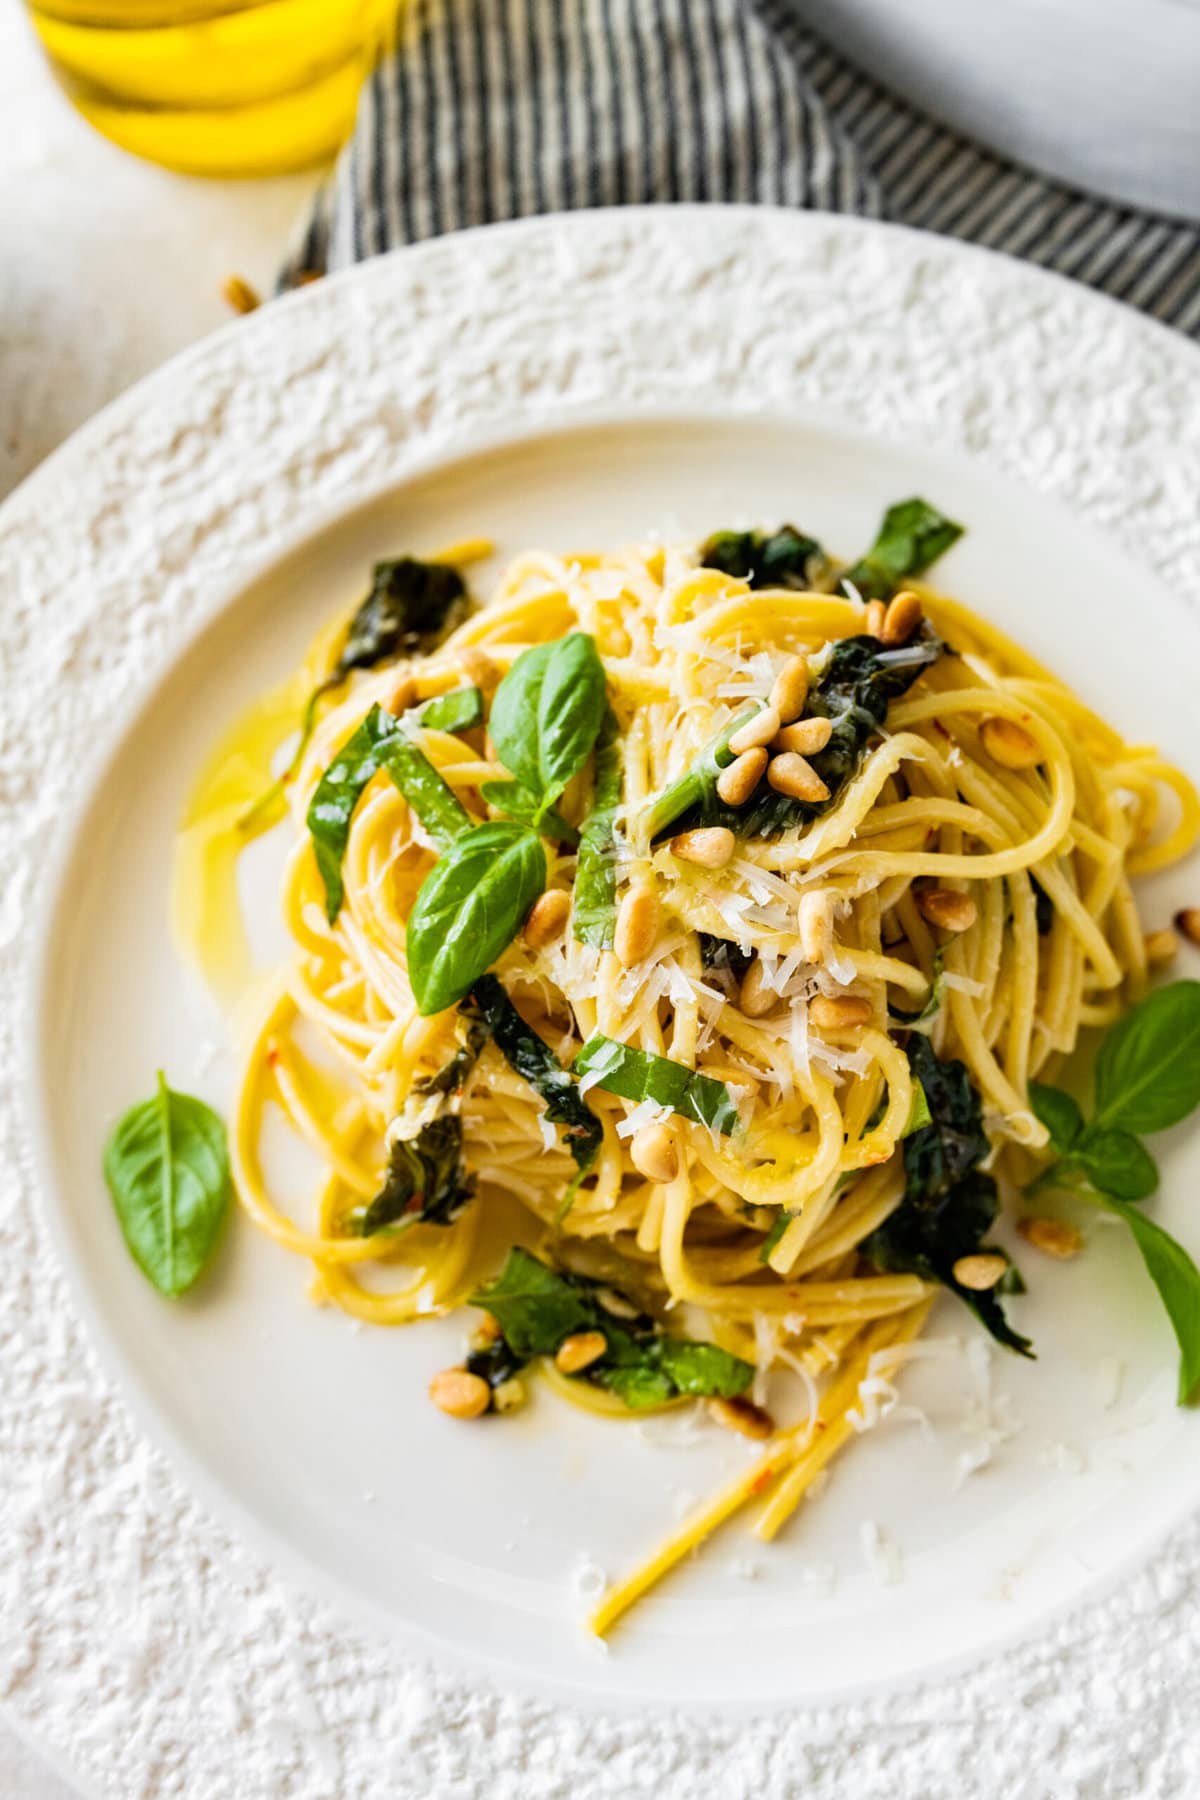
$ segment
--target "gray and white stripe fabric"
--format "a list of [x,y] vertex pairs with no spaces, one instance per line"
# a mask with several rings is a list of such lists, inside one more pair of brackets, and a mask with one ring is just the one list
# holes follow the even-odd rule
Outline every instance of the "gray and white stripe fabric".
[[654,202],[747,202],[853,213],[903,223],[1013,254],[1094,286],[1200,339],[1200,229],[1107,204],[1005,163],[911,109],[804,29],[788,0],[406,0],[396,48],[363,89],[356,129],[316,207],[283,281],[351,263],[398,246],[469,226],[559,210]]

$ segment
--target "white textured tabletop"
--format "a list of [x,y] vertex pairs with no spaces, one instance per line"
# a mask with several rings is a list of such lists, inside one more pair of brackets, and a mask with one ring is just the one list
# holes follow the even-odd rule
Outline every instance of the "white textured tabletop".
[[[67,105],[44,64],[18,0],[0,0],[0,111],[6,126],[0,145],[0,482],[0,498],[82,422],[141,375],[230,317],[219,291],[224,278],[235,270],[265,291],[314,180],[301,176],[267,182],[201,183],[170,175],[128,157],[95,135]],[[68,1800],[71,1790],[0,1721],[0,1793],[4,1800]]]

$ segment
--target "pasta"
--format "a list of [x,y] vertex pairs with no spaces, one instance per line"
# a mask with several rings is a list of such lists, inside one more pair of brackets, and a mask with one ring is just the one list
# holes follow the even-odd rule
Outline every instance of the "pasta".
[[[899,1370],[939,1288],[950,1285],[1012,1348],[1024,1345],[1004,1316],[1009,1258],[985,1239],[1001,1186],[1030,1179],[1046,1141],[1028,1083],[1054,1075],[1086,1026],[1107,1021],[1145,989],[1148,961],[1130,879],[1186,852],[1200,824],[1195,791],[1151,749],[1130,745],[991,624],[911,578],[883,597],[808,551],[802,580],[777,585],[715,565],[691,545],[569,556],[532,551],[510,564],[490,601],[437,642],[333,684],[340,632],[325,632],[285,705],[324,679],[329,689],[290,786],[283,912],[295,953],[253,1002],[230,1140],[235,1189],[251,1222],[310,1266],[312,1296],[373,1324],[404,1325],[466,1301],[514,1243],[578,1285],[562,1289],[575,1323],[544,1368],[557,1395],[609,1414],[705,1394],[723,1420],[765,1439],[761,1458],[681,1527],[644,1569],[603,1597],[593,1623],[601,1631],[720,1522],[759,1500],[758,1535],[772,1539],[852,1430],[862,1381]],[[897,1228],[916,1177],[904,1145],[938,1131],[945,1106],[966,1107],[965,1239],[940,1255]],[[262,758],[230,787],[228,744],[189,818],[180,865],[213,890],[187,903],[193,939],[218,915],[228,931],[227,856]],[[439,1390],[449,1411],[499,1410],[524,1398],[521,1343],[498,1298],[468,1361]],[[314,1195],[275,1191],[262,1143],[277,1112],[320,1163]],[[498,873],[509,869],[521,910],[498,953],[444,1006],[435,1002],[509,903]],[[770,1368],[792,1372],[801,1411],[786,1427],[749,1398]],[[837,688],[849,644],[861,645],[851,687]],[[476,544],[436,559],[462,568],[488,547]],[[869,681],[888,693],[873,716],[863,711]],[[360,751],[363,777],[346,810],[345,787]],[[465,724],[426,709],[449,697]]]

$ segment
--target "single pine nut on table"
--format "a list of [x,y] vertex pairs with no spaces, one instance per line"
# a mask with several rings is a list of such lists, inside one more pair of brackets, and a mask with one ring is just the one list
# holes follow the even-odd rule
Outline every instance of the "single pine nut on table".
[[872,1004],[863,997],[850,995],[844,996],[815,995],[809,1003],[809,1021],[820,1030],[835,1031],[859,1028],[868,1023],[872,1016]]
[[1042,759],[1042,752],[1035,737],[1016,721],[1002,715],[993,715],[984,718],[980,727],[980,734],[984,749],[992,761],[1010,770],[1022,770],[1035,766]]
[[980,1253],[959,1258],[953,1265],[952,1274],[959,1285],[971,1291],[983,1292],[994,1288],[1007,1272],[1008,1264],[1006,1257],[998,1254]]
[[551,889],[541,895],[532,908],[526,920],[523,932],[524,941],[531,948],[538,948],[559,938],[565,929],[571,908],[570,896],[563,889]]
[[816,803],[829,798],[830,789],[804,757],[794,752],[783,752],[772,759],[768,766],[767,777],[770,786],[786,796]]
[[807,658],[800,656],[794,656],[788,660],[775,678],[769,697],[769,706],[775,710],[782,725],[786,726],[802,716],[806,704],[810,681],[810,676]]
[[781,727],[780,715],[773,706],[768,705],[742,725],[728,740],[730,750],[736,758],[746,751],[770,743]]
[[932,888],[916,891],[917,909],[928,922],[942,929],[955,933],[965,932],[977,922],[977,905],[971,896],[956,890]]
[[923,609],[919,597],[911,591],[905,590],[894,596],[887,607],[882,627],[879,634],[882,642],[890,647],[897,647],[906,643],[919,626],[923,618]]
[[491,1403],[491,1390],[487,1381],[463,1367],[445,1369],[433,1377],[429,1387],[429,1397],[438,1408],[450,1416],[463,1419],[475,1418],[487,1411]]
[[717,778],[716,786],[718,795],[726,805],[739,806],[745,803],[754,791],[767,767],[769,753],[765,747],[759,746],[744,752],[723,770]]
[[1080,1232],[1068,1223],[1047,1217],[1033,1216],[1019,1219],[1017,1229],[1021,1236],[1036,1249],[1052,1257],[1065,1260],[1077,1255],[1081,1249],[1083,1241]]
[[563,1373],[569,1375],[579,1373],[604,1355],[608,1347],[605,1335],[599,1329],[573,1334],[562,1341],[555,1355],[555,1366]]
[[614,951],[619,961],[626,967],[631,967],[643,961],[653,948],[657,933],[659,912],[657,899],[651,887],[640,885],[628,890],[620,904],[614,929]]
[[682,833],[670,840],[671,854],[679,859],[705,868],[714,869],[725,867],[732,859],[736,846],[735,835],[728,827],[703,827]]
[[673,1182],[679,1173],[680,1164],[678,1150],[671,1132],[664,1124],[645,1126],[635,1134],[631,1141],[630,1152],[634,1167],[648,1180],[662,1184]]
[[831,720],[822,716],[814,716],[784,726],[772,741],[770,748],[774,751],[791,752],[806,755],[818,753],[827,746],[832,735],[833,726]]

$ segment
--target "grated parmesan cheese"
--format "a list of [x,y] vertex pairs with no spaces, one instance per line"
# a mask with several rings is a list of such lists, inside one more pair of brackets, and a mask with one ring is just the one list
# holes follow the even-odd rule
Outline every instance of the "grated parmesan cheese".
[[878,1523],[873,1520],[864,1520],[860,1527],[860,1545],[869,1570],[880,1586],[896,1585],[904,1578],[903,1556],[897,1545],[889,1538]]

